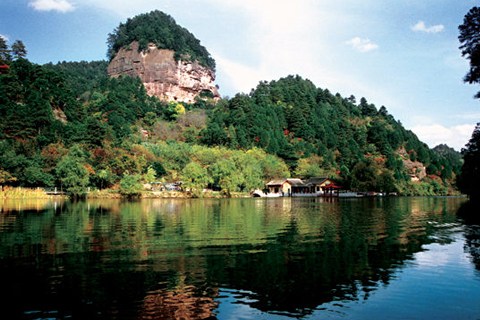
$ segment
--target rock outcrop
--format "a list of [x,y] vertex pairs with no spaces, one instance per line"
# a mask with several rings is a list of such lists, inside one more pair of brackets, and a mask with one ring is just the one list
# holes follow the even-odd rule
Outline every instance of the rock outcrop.
[[418,161],[414,161],[410,160],[409,155],[406,151],[404,147],[401,147],[397,152],[402,158],[403,164],[412,181],[420,181],[424,179],[427,175],[426,168],[423,163],[422,163]]
[[165,101],[175,101],[188,103],[192,103],[198,95],[207,94],[215,99],[220,98],[217,87],[214,82],[215,80],[215,75],[214,71],[195,62],[180,60],[176,61],[174,57],[174,50],[158,49],[154,44],[150,44],[147,50],[138,52],[139,47],[138,42],[133,42],[129,47],[120,49],[110,63],[108,67],[108,72],[109,76],[116,77],[123,75],[138,76],[142,81],[149,95],[156,96]]

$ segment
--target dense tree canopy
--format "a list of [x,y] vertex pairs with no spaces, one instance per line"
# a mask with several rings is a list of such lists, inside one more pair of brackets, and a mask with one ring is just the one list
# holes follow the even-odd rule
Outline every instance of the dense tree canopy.
[[[183,181],[184,188],[199,196],[204,189],[220,190],[226,195],[240,191],[246,192],[263,187],[268,180],[293,176],[303,178],[319,176],[334,178],[345,187],[361,191],[399,192],[403,194],[447,194],[460,169],[460,156],[452,149],[443,145],[431,150],[391,115],[383,105],[379,108],[364,99],[346,98],[317,87],[310,81],[295,75],[268,82],[262,82],[248,94],[239,94],[216,103],[207,99],[199,99],[193,104],[167,103],[148,96],[140,80],[128,77],[108,78],[105,70],[108,62],[64,62],[39,66],[22,57],[21,45],[14,58],[10,57],[8,71],[0,75],[0,184],[24,186],[57,186],[75,196],[83,196],[88,189],[116,187],[125,196],[138,195],[144,183],[155,181]],[[420,182],[413,182],[407,164],[426,166],[427,176]]]
[[[407,193],[411,173],[406,170],[404,161],[422,162],[427,168],[428,173],[442,177],[443,181],[453,178],[459,171],[460,157],[448,157],[432,150],[418,139],[414,133],[406,129],[390,115],[384,106],[378,109],[363,97],[357,106],[354,98],[345,99],[338,95],[333,95],[327,90],[316,88],[313,83],[298,76],[288,76],[277,81],[261,82],[249,95],[239,94],[223,104],[219,104],[211,113],[208,125],[201,133],[200,142],[210,146],[220,145],[232,148],[248,149],[254,147],[261,148],[282,158],[297,176],[304,177],[315,175],[323,175],[343,180],[343,184],[359,190],[367,188],[378,191],[392,191],[401,190]],[[370,175],[365,174],[367,169],[371,171]]]
[[[459,40],[461,44],[462,55],[466,57],[470,62],[470,69],[463,81],[471,83],[480,83],[480,8],[474,7],[465,15],[463,24],[459,26]],[[462,168],[458,181],[458,185],[461,191],[478,200],[480,197],[480,189],[477,184],[480,178],[480,123],[477,123],[471,138],[465,149],[462,149],[463,158],[464,162]],[[480,92],[478,92],[474,98],[480,98]]]
[[129,46],[134,41],[139,41],[139,50],[143,50],[147,49],[149,43],[154,43],[158,48],[174,50],[176,59],[196,60],[215,71],[215,62],[206,49],[195,36],[186,29],[178,25],[172,17],[160,11],[156,10],[146,14],[142,14],[128,20],[124,23],[121,23],[108,37],[108,55],[109,59],[113,58],[120,48]]
[[480,189],[478,183],[480,180],[480,123],[477,123],[471,138],[466,146],[466,148],[462,150],[462,153],[464,158],[464,162],[461,175],[460,175],[458,183],[461,191],[475,199],[480,199]]

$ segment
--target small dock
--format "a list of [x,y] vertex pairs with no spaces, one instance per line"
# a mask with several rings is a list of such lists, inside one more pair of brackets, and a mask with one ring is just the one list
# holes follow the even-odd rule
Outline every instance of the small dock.
[[61,196],[66,195],[66,192],[62,191],[64,190],[59,190],[56,188],[47,188],[43,191],[48,195],[57,196]]

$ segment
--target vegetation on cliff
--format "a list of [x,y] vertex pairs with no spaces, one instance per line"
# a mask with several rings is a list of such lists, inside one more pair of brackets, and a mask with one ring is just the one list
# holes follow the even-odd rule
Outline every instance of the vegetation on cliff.
[[169,49],[175,51],[175,59],[197,60],[201,64],[215,71],[215,61],[206,49],[195,36],[186,29],[178,25],[172,17],[160,11],[156,10],[149,13],[139,15],[120,24],[112,33],[108,35],[108,56],[110,61],[121,48],[127,48],[134,41],[138,41],[139,45],[139,50],[146,50],[149,43],[154,43],[159,49]]

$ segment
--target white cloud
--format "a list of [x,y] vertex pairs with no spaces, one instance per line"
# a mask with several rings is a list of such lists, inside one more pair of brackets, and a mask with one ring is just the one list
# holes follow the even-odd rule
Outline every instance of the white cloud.
[[348,46],[349,45],[358,51],[364,53],[372,51],[378,49],[378,45],[372,42],[370,39],[366,38],[355,37],[345,42]]
[[29,3],[29,6],[34,8],[35,10],[42,11],[57,11],[63,13],[69,12],[75,10],[75,8],[69,1],[65,0],[34,0]]
[[[316,30],[321,22],[328,19],[318,8],[315,2],[310,0],[301,0],[294,2],[289,1],[267,0],[260,1],[254,0],[234,0],[228,1],[210,0],[210,2],[227,10],[232,10],[243,17],[247,23],[244,30],[238,31],[246,35],[240,39],[247,55],[255,58],[248,61],[234,61],[224,53],[222,58],[217,54],[213,55],[218,65],[217,70],[220,78],[223,72],[228,78],[229,83],[238,91],[248,92],[257,85],[259,81],[268,81],[292,74],[299,74],[306,78],[313,73],[323,75],[330,73],[323,68],[319,70],[318,57],[328,55],[321,37],[315,36],[313,40],[311,30]],[[217,51],[225,51],[221,49]]]
[[[365,81],[361,81],[351,74],[346,75],[340,66],[344,66],[345,62],[339,62],[339,56],[333,53],[344,45],[338,42],[338,37],[328,30],[347,30],[345,25],[355,25],[358,17],[344,14],[344,9],[340,10],[335,6],[314,0],[298,0],[293,2],[289,0],[205,0],[206,6],[214,6],[221,14],[217,17],[212,17],[207,32],[204,24],[192,23],[197,29],[190,28],[183,23],[191,18],[194,22],[196,16],[188,17],[188,9],[192,7],[192,2],[184,0],[138,0],[133,8],[130,0],[83,0],[82,4],[116,13],[124,18],[155,9],[162,10],[173,16],[179,24],[185,26],[196,35],[212,54],[217,63],[217,79],[220,85],[222,94],[233,94],[237,92],[248,92],[261,81],[268,81],[292,74],[297,74],[312,81],[318,86],[337,92],[348,94],[363,95],[373,98],[369,93],[374,92],[378,96],[378,88],[369,87]],[[227,41],[223,44],[209,38],[212,29],[220,33],[229,22],[222,13],[227,13],[244,23],[232,38],[242,47],[243,58],[233,58],[230,54],[232,49]],[[359,49],[364,51],[375,50],[378,46],[370,41]],[[229,92],[224,92],[225,88],[230,88]],[[201,35],[202,30],[206,37]]]
[[435,25],[428,27],[426,26],[424,21],[419,21],[418,23],[411,27],[412,30],[416,32],[434,33],[438,33],[443,31],[444,29],[444,25],[438,24],[440,25]]
[[217,55],[216,58],[217,68],[220,72],[219,75],[223,74],[226,78],[226,82],[238,92],[249,93],[252,88],[256,87],[260,79],[268,79],[259,69],[250,67],[230,60]]
[[439,272],[449,267],[448,264],[454,264],[458,266],[459,262],[463,266],[470,268],[471,263],[470,262],[467,255],[464,252],[463,247],[464,245],[462,241],[456,241],[448,245],[451,247],[455,247],[455,251],[454,249],[448,250],[444,245],[436,243],[427,245],[423,247],[423,251],[418,252],[414,256],[414,262],[418,268],[422,269],[426,269],[430,270],[435,269]]
[[4,39],[5,41],[9,41],[9,37],[3,34],[0,34],[0,37]]
[[[223,51],[222,58],[217,54],[212,54],[217,62],[217,73],[218,79],[227,80],[235,92],[248,92],[261,81],[268,81],[277,79],[284,76],[297,74],[314,82],[317,86],[345,94],[364,95],[371,98],[370,93],[375,93],[377,98],[380,94],[377,88],[371,88],[367,83],[360,81],[354,76],[338,70],[338,65],[345,65],[339,62],[339,55],[332,55],[338,45],[338,39],[326,31],[336,27],[336,31],[342,28],[338,23],[338,15],[316,0],[299,0],[294,2],[283,0],[228,0],[208,0],[212,3],[242,15],[248,23],[245,29],[238,32],[248,33],[248,41],[243,44],[250,52],[250,56],[255,58],[254,62],[235,60],[228,57],[228,52],[220,49],[215,51]],[[377,49],[377,45],[370,41],[361,48],[366,51]],[[342,16],[342,23],[351,18]]]
[[412,130],[418,136],[420,140],[428,144],[432,148],[440,144],[446,144],[451,147],[459,151],[463,148],[470,138],[475,126],[474,124],[465,124],[448,127],[444,126],[440,124],[430,124],[426,125],[418,125],[413,127]]

